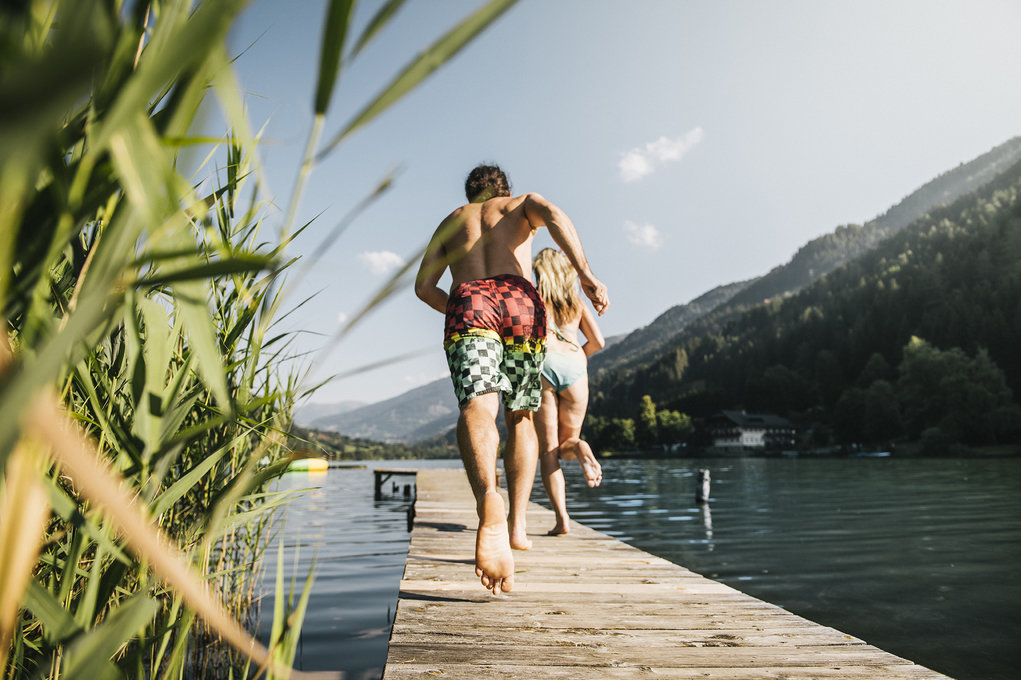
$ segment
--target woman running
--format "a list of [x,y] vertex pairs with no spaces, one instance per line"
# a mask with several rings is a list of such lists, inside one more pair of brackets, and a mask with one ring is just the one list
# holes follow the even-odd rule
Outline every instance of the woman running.
[[[587,357],[602,348],[605,343],[592,312],[581,300],[577,273],[566,256],[557,249],[548,248],[539,252],[533,262],[537,289],[547,309],[547,349],[542,371],[542,392],[540,408],[535,417],[539,445],[541,474],[545,488],[556,515],[556,524],[548,535],[568,534],[569,530],[569,516],[566,509],[564,476],[559,459],[579,461],[588,485],[593,488],[601,483],[601,467],[587,442],[579,438],[588,403]],[[579,344],[578,337],[579,328],[585,339],[584,344]]]

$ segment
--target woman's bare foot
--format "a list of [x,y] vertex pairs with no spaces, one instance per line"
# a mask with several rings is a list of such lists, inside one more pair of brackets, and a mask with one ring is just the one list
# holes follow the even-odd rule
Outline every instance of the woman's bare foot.
[[508,527],[503,499],[496,490],[484,494],[480,509],[480,520],[476,542],[476,575],[480,577],[482,584],[495,595],[512,590],[514,571],[514,559],[510,547]]
[[569,533],[569,526],[567,522],[562,522],[558,520],[556,524],[553,528],[548,531],[546,535],[550,536],[565,535]]
[[589,487],[596,487],[601,483],[602,475],[601,465],[595,457],[588,443],[582,440],[577,447],[577,458],[580,464]]

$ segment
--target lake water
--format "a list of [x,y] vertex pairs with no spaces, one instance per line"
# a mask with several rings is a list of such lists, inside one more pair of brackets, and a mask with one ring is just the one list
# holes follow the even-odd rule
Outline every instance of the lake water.
[[[962,680],[1021,678],[1021,460],[775,459],[748,458],[728,460],[605,460],[603,485],[589,490],[574,465],[568,467],[568,505],[574,520],[787,609]],[[373,462],[361,470],[332,469],[322,476],[286,475],[282,488],[318,487],[287,508],[286,542],[318,543],[318,570],[297,666],[306,670],[343,669],[349,678],[368,680],[380,677],[399,583],[407,551],[406,500],[373,501],[373,467],[456,467],[457,461]],[[711,502],[704,506],[694,502],[695,476],[700,466],[712,470]],[[547,504],[538,478],[532,500]],[[302,547],[300,564],[306,564],[314,549]],[[270,581],[276,552],[271,550],[266,575]],[[272,595],[263,608],[263,619],[272,615]]]

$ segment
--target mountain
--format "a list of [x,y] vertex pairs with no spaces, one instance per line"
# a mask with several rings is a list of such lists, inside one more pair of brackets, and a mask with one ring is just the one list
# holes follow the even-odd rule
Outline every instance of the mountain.
[[366,405],[365,402],[355,401],[343,401],[331,403],[306,403],[295,408],[294,415],[294,420],[295,424],[301,427],[307,427],[314,421],[324,417],[342,414]]
[[341,433],[349,437],[368,439],[384,442],[396,442],[411,443],[441,434],[455,425],[458,414],[458,406],[449,378],[444,377],[393,398],[342,413],[319,418],[310,424],[315,429]]
[[655,402],[700,417],[725,407],[764,411],[794,418],[812,428],[815,445],[886,442],[903,439],[920,442],[923,450],[941,453],[961,452],[955,445],[1010,445],[1021,441],[1021,352],[1021,164],[1019,160],[973,191],[948,204],[930,210],[871,249],[791,296],[778,298],[720,319],[713,313],[694,322],[663,347],[656,359],[633,370],[606,377],[589,423],[597,431],[610,417],[637,413],[646,394]]
[[698,319],[711,318],[718,328],[748,310],[771,300],[790,296],[846,263],[873,249],[880,243],[935,208],[948,204],[991,181],[1021,159],[1021,137],[1015,137],[970,161],[942,174],[916,190],[878,217],[862,225],[843,225],[801,247],[788,263],[777,267],[761,277],[716,288],[690,303],[671,308],[650,325],[635,331],[619,343],[615,352],[604,352],[594,355],[589,368],[595,390],[604,389],[617,382],[616,373],[634,371],[659,359],[665,347],[679,345],[679,336],[689,324]]

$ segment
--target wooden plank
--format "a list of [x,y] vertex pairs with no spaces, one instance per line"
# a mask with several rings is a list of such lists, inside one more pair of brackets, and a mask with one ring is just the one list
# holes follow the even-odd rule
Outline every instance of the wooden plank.
[[588,676],[605,680],[644,680],[654,678],[658,680],[908,680],[920,680],[934,677],[929,670],[916,665],[832,667],[826,666],[773,669],[669,668],[642,666],[601,667],[591,670],[559,665],[507,666],[444,663],[435,665],[423,664],[405,664],[386,668],[385,680],[412,680],[441,678],[448,680],[572,680]]
[[[761,631],[767,629],[773,631],[831,629],[801,619],[780,616],[768,609],[720,607],[713,610],[710,606],[696,607],[685,607],[683,612],[675,608],[657,615],[602,610],[597,624],[607,629],[700,630],[709,631],[739,629]],[[536,611],[534,607],[512,611],[502,607],[499,619],[494,619],[484,607],[420,607],[399,632],[413,632],[424,626],[439,631],[447,627],[468,626],[481,630],[493,627],[510,628],[586,630],[593,626],[593,619],[590,611],[571,613],[559,611]]]
[[[673,647],[795,647],[837,645],[866,645],[863,641],[825,627],[753,628],[678,629],[586,628],[552,628],[539,625],[527,626],[509,628],[501,639],[501,644],[515,644],[523,646],[591,646],[627,648],[636,645],[645,645],[653,638],[657,644]],[[493,632],[490,627],[478,627],[461,625],[444,627],[442,635],[453,643],[468,645],[489,645]],[[391,644],[412,645],[432,644],[439,636],[434,628],[423,624],[405,628],[391,638]]]
[[675,647],[655,643],[655,637],[651,636],[642,643],[633,645],[616,644],[603,646],[596,644],[571,643],[556,645],[498,644],[472,645],[435,639],[425,644],[407,644],[391,641],[388,663],[469,663],[481,665],[533,665],[542,658],[558,665],[571,665],[580,667],[633,665],[645,665],[663,668],[669,667],[766,668],[833,665],[894,665],[906,662],[893,655],[867,645],[838,645],[783,647]]
[[534,504],[527,511],[533,550],[517,553],[513,592],[494,598],[482,587],[474,573],[475,504],[462,471],[420,471],[414,525],[383,680],[414,678],[584,679],[589,678],[716,678],[720,680],[786,680],[845,678],[933,679],[946,677],[829,627],[822,626],[574,522],[569,536],[532,535],[553,523],[552,513]]

